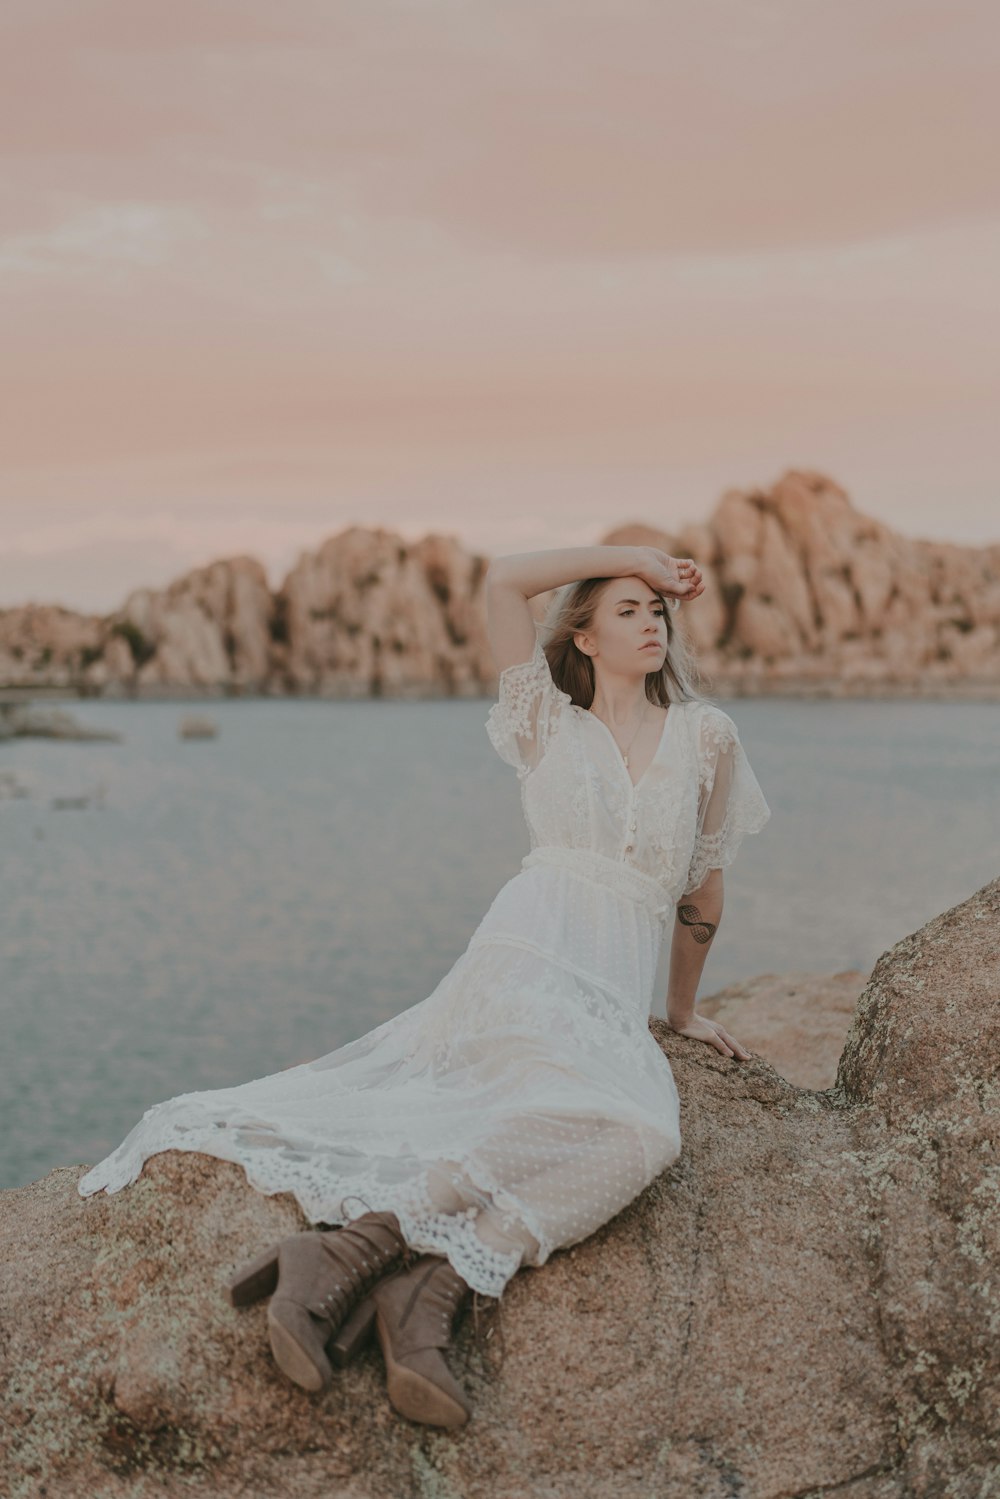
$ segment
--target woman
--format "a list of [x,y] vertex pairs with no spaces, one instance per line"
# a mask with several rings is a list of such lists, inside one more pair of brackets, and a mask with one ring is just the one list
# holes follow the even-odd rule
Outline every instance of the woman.
[[[322,1058],[234,1087],[182,1095],[150,1109],[115,1152],[79,1180],[80,1194],[116,1191],[137,1178],[148,1156],[169,1149],[200,1151],[241,1164],[251,1185],[267,1194],[292,1191],[313,1228],[267,1248],[228,1283],[234,1306],[268,1295],[269,1340],[278,1366],[305,1389],[323,1390],[375,1325],[393,1407],[413,1420],[450,1427],[464,1424],[471,1406],[444,1358],[457,1317],[472,1292],[498,1297],[515,1271],[586,1237],[631,1201],[680,1154],[679,1100],[670,1065],[647,1027],[663,931],[674,918],[666,1015],[674,1030],[742,1060],[751,1055],[722,1025],[695,1014],[695,991],[723,909],[722,874],[746,833],[758,830],[771,815],[729,717],[689,687],[687,654],[664,600],[694,599],[705,590],[698,567],[653,548],[597,546],[502,557],[491,565],[486,582],[488,632],[499,675],[499,701],[488,711],[487,733],[498,754],[517,772],[532,847],[519,872],[501,888],[466,949],[428,998]],[[528,599],[555,590],[546,625],[536,625]],[[351,1219],[351,1199],[369,1210]]]

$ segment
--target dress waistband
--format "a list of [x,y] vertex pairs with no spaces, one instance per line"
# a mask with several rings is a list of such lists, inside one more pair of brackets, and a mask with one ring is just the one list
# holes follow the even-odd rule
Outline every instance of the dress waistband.
[[539,845],[522,859],[522,869],[538,864],[547,864],[560,867],[646,906],[650,914],[664,922],[673,914],[675,903],[664,887],[658,880],[633,866],[620,862],[594,850],[573,848],[557,845]]

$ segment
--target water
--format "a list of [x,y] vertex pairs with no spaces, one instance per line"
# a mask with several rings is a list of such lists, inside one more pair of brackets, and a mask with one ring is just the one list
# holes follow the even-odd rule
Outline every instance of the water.
[[[515,776],[495,755],[485,735],[486,700],[435,702],[230,701],[198,705],[221,725],[216,741],[180,741],[176,728],[189,704],[95,702],[74,705],[81,722],[123,732],[122,744],[23,740],[0,744],[0,771],[13,770],[31,795],[0,802],[0,1128],[3,1188],[35,1180],[57,1165],[93,1164],[114,1148],[150,1105],[179,1093],[240,1083],[331,1051],[429,994],[464,949],[472,931],[528,847]],[[774,815],[762,833],[748,839],[726,879],[725,909],[698,992],[762,972],[869,970],[882,950],[1000,874],[1000,705],[759,699],[727,702]],[[104,807],[56,810],[51,798],[89,792],[104,782]],[[668,962],[665,944],[653,1013],[663,1014]]]

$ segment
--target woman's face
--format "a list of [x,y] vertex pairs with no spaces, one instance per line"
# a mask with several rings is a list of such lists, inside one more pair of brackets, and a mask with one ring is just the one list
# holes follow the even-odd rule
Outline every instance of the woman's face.
[[666,660],[668,639],[664,602],[647,584],[637,577],[614,578],[601,593],[590,629],[575,636],[577,645],[598,662],[603,670],[627,676],[659,671]]

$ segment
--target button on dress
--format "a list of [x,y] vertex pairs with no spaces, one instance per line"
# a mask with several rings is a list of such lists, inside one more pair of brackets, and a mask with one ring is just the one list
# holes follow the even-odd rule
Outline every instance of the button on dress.
[[250,1185],[265,1194],[292,1193],[311,1224],[340,1225],[368,1210],[392,1210],[412,1248],[445,1256],[474,1290],[497,1297],[521,1264],[542,1265],[554,1250],[581,1241],[632,1201],[680,1153],[679,1099],[671,1067],[648,1028],[659,950],[679,899],[732,861],[744,836],[761,828],[771,814],[728,714],[702,699],[669,704],[654,759],[634,784],[609,727],[555,685],[537,627],[532,659],[505,668],[485,724],[490,742],[517,776],[531,846],[517,873],[502,886],[463,952],[429,996],[353,1041],[319,1058],[233,1087],[184,1094],[151,1107],[115,1151],[78,1180],[80,1196],[117,1191],[137,1179],[147,1158],[165,1150],[198,1151],[240,1164]]

